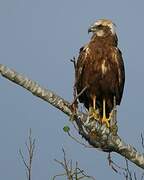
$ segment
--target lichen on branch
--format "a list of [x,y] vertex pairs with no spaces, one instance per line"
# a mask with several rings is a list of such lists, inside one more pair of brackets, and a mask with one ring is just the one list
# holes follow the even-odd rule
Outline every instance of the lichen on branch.
[[137,165],[143,169],[144,169],[144,157],[143,153],[139,153],[135,148],[130,145],[125,143],[119,136],[117,133],[117,130],[113,132],[104,125],[99,124],[99,122],[95,122],[95,130],[91,131],[91,127],[86,126],[85,123],[86,122],[88,118],[88,114],[80,111],[78,111],[75,113],[73,112],[71,107],[71,103],[67,101],[53,92],[47,89],[42,87],[36,82],[20,74],[14,70],[11,69],[1,64],[0,65],[0,74],[5,78],[26,89],[34,95],[49,103],[56,108],[60,110],[76,123],[80,135],[91,145],[95,148],[107,152],[115,152],[121,155]]

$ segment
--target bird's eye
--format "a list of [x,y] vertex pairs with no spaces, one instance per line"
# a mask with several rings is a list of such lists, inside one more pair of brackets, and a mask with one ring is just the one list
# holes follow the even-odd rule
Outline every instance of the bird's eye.
[[102,25],[98,25],[97,28],[102,28],[103,26]]

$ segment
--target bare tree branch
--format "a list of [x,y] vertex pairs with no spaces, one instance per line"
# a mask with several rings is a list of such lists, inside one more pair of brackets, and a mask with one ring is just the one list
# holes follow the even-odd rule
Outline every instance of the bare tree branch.
[[28,153],[28,160],[25,159],[21,149],[19,149],[19,153],[24,165],[26,169],[26,175],[28,180],[31,180],[32,176],[31,174],[32,172],[32,163],[35,147],[35,139],[32,138],[32,133],[30,128],[28,142],[25,143]]
[[121,167],[113,161],[111,157],[111,153],[108,153],[108,157],[107,157],[109,164],[109,165],[112,169],[113,171],[114,169],[114,172],[121,174],[120,171],[121,170],[125,170],[125,168]]
[[[26,89],[34,95],[40,98],[49,103],[53,106],[57,108],[70,117],[73,117],[73,119],[77,126],[79,130],[79,134],[91,145],[96,148],[106,152],[116,152],[129,160],[134,163],[138,166],[144,169],[144,157],[143,153],[139,153],[135,148],[128,144],[127,144],[118,136],[117,131],[117,126],[111,127],[110,129],[108,128],[104,125],[99,124],[99,122],[95,122],[93,119],[89,119],[88,114],[78,111],[74,114],[71,108],[71,104],[53,92],[47,89],[41,87],[40,85],[24,76],[9,68],[1,64],[0,67],[0,72],[2,76],[19,85]],[[92,124],[89,126],[85,125],[88,120],[92,121]]]
[[125,158],[124,157],[125,163],[124,167],[119,166],[118,164],[113,161],[110,152],[108,155],[108,161],[110,166],[114,172],[118,173],[120,175],[124,176],[125,180],[142,180],[144,175],[143,171],[140,176],[139,174],[139,179],[135,171],[131,170],[129,164],[128,160]]
[[84,170],[82,170],[78,167],[78,163],[77,161],[75,167],[73,167],[73,165],[72,160],[67,160],[65,151],[62,147],[63,155],[63,161],[60,161],[56,159],[54,159],[55,161],[56,162],[61,165],[64,170],[64,173],[60,173],[60,174],[54,176],[53,179],[54,180],[58,177],[61,176],[61,177],[65,177],[69,180],[75,180],[88,179],[95,180],[95,178],[86,174]]

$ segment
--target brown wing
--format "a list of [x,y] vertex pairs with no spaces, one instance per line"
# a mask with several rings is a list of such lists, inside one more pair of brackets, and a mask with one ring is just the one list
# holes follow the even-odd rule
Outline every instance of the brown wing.
[[[86,45],[80,48],[80,50],[79,55],[76,66],[75,75],[75,84],[77,92],[77,94],[81,93],[81,92],[86,86],[86,84],[82,82],[84,81],[83,73],[85,66],[86,60],[85,56],[86,58],[86,51],[87,45]],[[89,106],[88,102],[88,98],[85,93],[84,91],[81,95],[80,97],[79,95],[79,100],[80,102],[85,104],[85,107],[89,108],[87,107]]]
[[116,94],[117,98],[117,105],[121,105],[120,104],[122,97],[124,88],[125,78],[125,73],[124,64],[121,51],[117,48],[113,48],[112,51],[112,55],[113,59],[116,63],[116,68],[118,72],[117,75],[118,73],[118,86]]
[[116,102],[117,106],[118,104],[119,106],[122,98],[124,86],[125,80],[125,73],[124,64],[121,51],[116,47],[111,47],[111,55],[110,55],[112,66],[111,73],[112,75],[112,71],[114,72],[112,77],[110,77],[114,79],[113,76],[115,76],[114,90],[115,90]]

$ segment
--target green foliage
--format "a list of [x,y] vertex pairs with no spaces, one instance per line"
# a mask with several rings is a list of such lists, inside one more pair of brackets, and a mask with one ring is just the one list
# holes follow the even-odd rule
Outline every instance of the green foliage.
[[68,133],[70,131],[70,127],[68,126],[64,126],[63,129],[64,132]]

